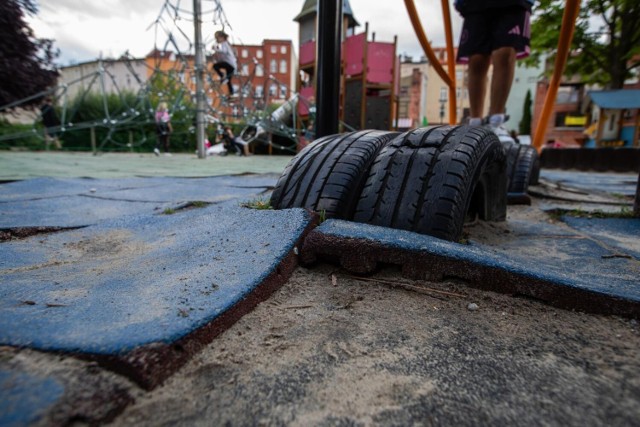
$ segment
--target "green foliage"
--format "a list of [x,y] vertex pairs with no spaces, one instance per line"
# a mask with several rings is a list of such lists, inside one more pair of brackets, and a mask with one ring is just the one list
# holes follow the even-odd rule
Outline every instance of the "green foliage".
[[91,139],[92,128],[97,146],[101,151],[126,151],[134,149],[145,151],[150,151],[155,143],[155,128],[144,108],[142,101],[137,95],[131,92],[123,92],[119,95],[115,94],[104,95],[93,92],[85,92],[77,96],[67,104],[65,108],[57,107],[56,111],[63,125],[63,131],[60,135],[64,148],[69,150],[88,151],[92,150]]
[[273,209],[273,208],[270,203],[270,199],[256,198],[256,199],[249,200],[251,201],[241,203],[240,206],[243,207],[258,210],[269,210]]
[[531,114],[532,100],[531,91],[527,90],[523,106],[523,111],[522,118],[519,124],[519,135],[531,135],[531,130],[532,112]]
[[39,126],[35,127],[33,125],[25,124],[12,124],[4,119],[0,119],[0,149],[14,149],[37,150],[44,148],[43,128]]
[[[625,79],[632,77],[640,65],[638,57],[640,53],[640,3],[636,0],[584,0],[576,24],[570,56],[564,74],[568,76],[579,76],[584,83],[595,84],[614,89],[623,87]],[[557,48],[565,2],[560,0],[539,0],[535,5],[531,41],[532,55],[528,61],[531,64],[539,62],[543,54],[549,54],[552,62]]]

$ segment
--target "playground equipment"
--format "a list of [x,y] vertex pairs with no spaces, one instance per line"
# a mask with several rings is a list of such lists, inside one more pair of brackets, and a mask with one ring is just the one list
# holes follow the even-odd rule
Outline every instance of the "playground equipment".
[[559,77],[564,68],[579,6],[579,0],[567,0],[552,86],[545,100],[543,118],[536,131],[534,147],[518,145],[512,138],[500,138],[494,133],[482,127],[456,126],[455,73],[449,7],[448,0],[442,0],[448,55],[448,72],[440,65],[425,35],[412,0],[404,1],[418,38],[428,58],[449,88],[450,126],[436,126],[411,130],[402,134],[382,131],[366,131],[325,136],[299,153],[284,170],[272,195],[271,202],[275,208],[301,207],[324,213],[326,218],[338,218],[412,231],[454,241],[460,238],[465,220],[478,217],[484,220],[505,221],[507,201],[527,203],[526,191],[529,184],[537,182],[539,171],[538,151],[559,83]]

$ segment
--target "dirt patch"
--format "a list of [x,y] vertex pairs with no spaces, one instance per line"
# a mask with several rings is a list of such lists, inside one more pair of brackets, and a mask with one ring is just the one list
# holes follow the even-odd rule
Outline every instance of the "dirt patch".
[[20,227],[18,228],[0,229],[0,242],[14,240],[23,239],[37,235],[56,233],[56,232],[72,230],[78,229],[79,227],[68,228],[62,227]]
[[360,281],[326,264],[311,270],[300,267],[285,286],[220,336],[161,387],[141,397],[115,421],[119,425],[188,423],[194,425],[229,424],[238,425],[403,425],[426,423],[452,425],[505,424],[633,424],[640,416],[640,360],[636,357],[640,346],[638,321],[559,310],[536,302],[473,289],[454,281],[435,283],[400,279],[398,270],[386,269],[373,276],[376,280],[402,281],[411,286],[426,287],[461,296],[429,295],[380,283]]

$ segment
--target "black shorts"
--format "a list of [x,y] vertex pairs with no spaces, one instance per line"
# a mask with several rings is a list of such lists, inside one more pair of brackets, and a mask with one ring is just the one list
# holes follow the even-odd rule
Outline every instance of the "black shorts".
[[458,63],[468,63],[471,56],[475,54],[491,54],[494,50],[504,47],[514,47],[517,59],[529,56],[530,50],[530,11],[525,8],[516,6],[517,7],[487,9],[477,13],[469,14],[465,17],[461,34],[457,59]]

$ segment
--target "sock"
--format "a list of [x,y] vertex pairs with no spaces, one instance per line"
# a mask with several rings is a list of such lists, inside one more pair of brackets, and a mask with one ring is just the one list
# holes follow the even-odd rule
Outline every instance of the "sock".
[[468,121],[469,126],[478,126],[482,125],[482,118],[476,117],[471,117],[473,118],[469,118],[469,123]]
[[490,116],[489,120],[489,124],[493,127],[498,127],[502,125],[505,121],[505,115],[503,114],[495,114]]

